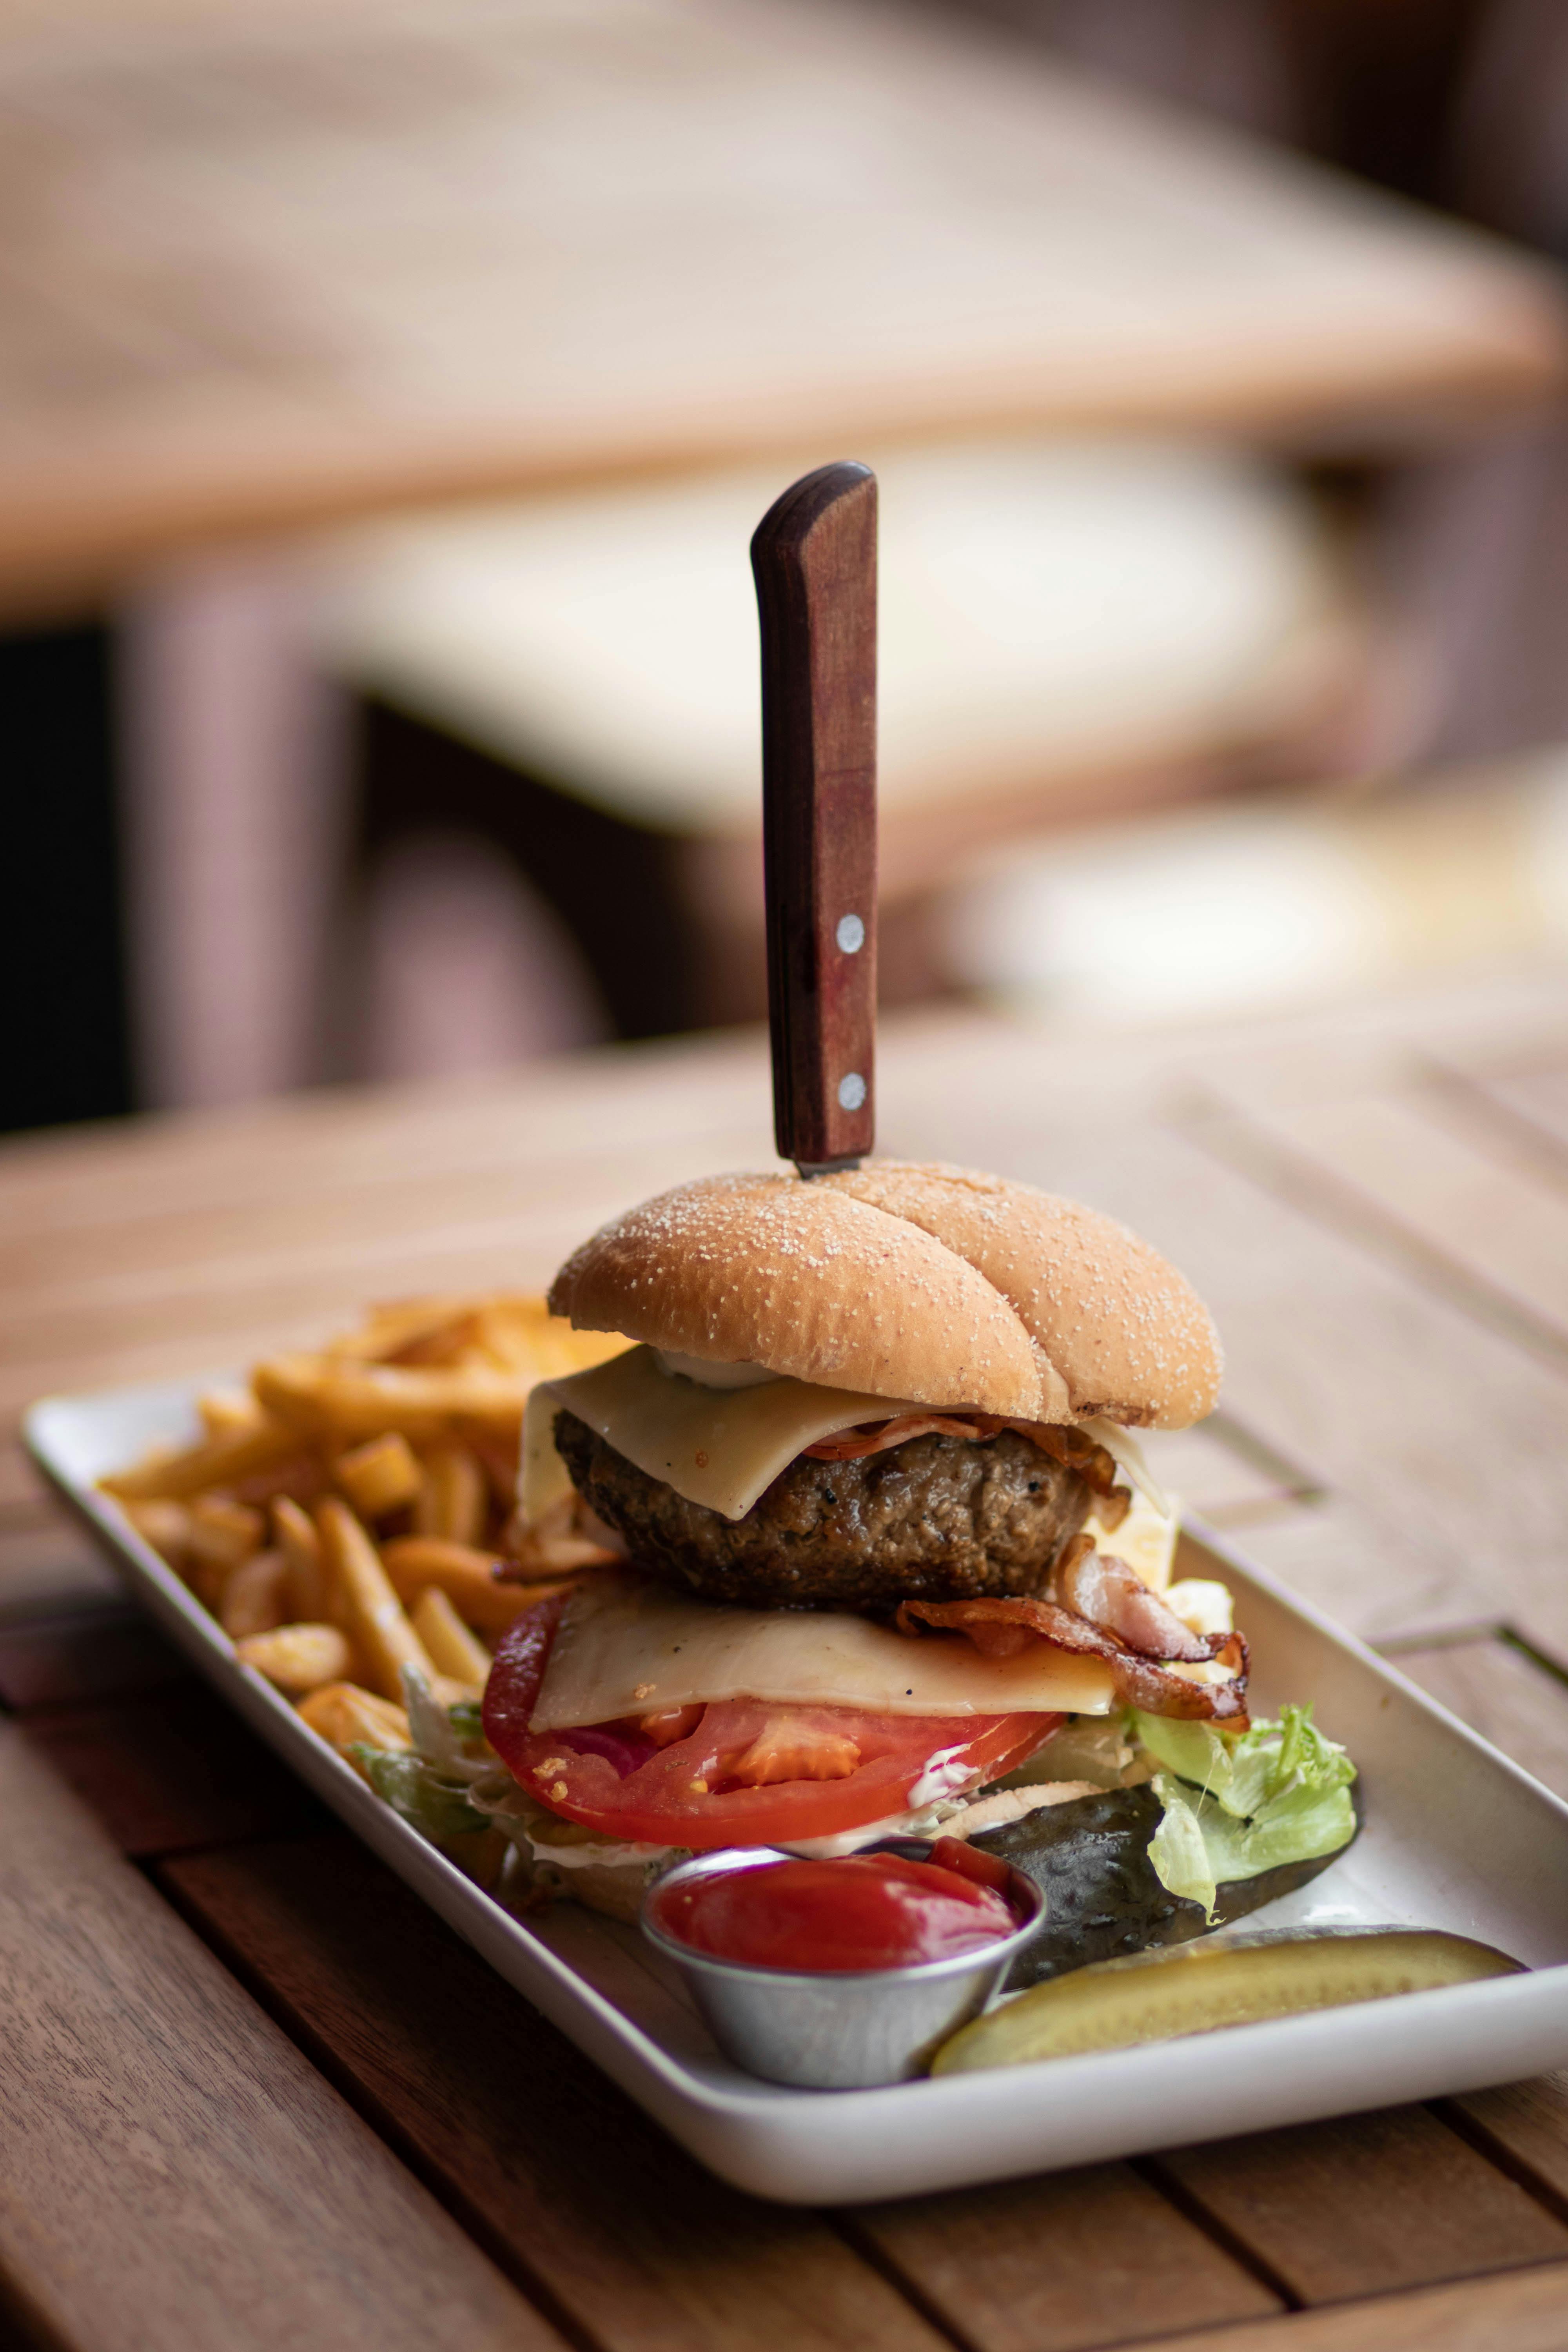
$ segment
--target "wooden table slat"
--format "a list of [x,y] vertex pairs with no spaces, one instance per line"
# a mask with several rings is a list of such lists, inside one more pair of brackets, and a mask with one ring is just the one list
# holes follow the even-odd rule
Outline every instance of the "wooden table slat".
[[0,1704],[15,1712],[102,1699],[125,1692],[153,1687],[184,1674],[183,1662],[143,1614],[128,1606],[111,1610],[87,1610],[0,1624]]
[[1500,2086],[1445,2103],[1477,2144],[1530,2184],[1547,2201],[1568,2212],[1568,2072],[1561,2072],[1519,2084]]
[[26,1737],[81,1800],[90,1806],[122,1853],[138,1860],[254,1837],[283,1835],[321,1829],[329,1818],[301,1781],[275,1758],[214,1692],[186,1675],[157,1688],[92,1705],[47,1707],[26,1717]]
[[[1288,1559],[1299,1588],[1369,1639],[1497,1620],[1499,1592],[1508,1592],[1528,1631],[1568,1630],[1568,1591],[1562,1576],[1562,1502],[1556,1465],[1568,1433],[1568,1383],[1510,1339],[1318,1215],[1319,1200],[1274,1191],[1271,1171],[1230,1158],[1241,1121],[1221,1133],[1206,1119],[1177,1133],[1168,1129],[1029,1133],[1016,1125],[977,1138],[977,1155],[1109,1207],[1165,1247],[1205,1296],[1226,1340],[1227,1393],[1245,1424],[1310,1468],[1345,1513],[1351,1541],[1313,1540],[1294,1516],[1248,1532],[1246,1544],[1266,1566]],[[1485,1444],[1463,1443],[1470,1401],[1485,1397]]]
[[1379,2294],[1356,2304],[1289,2314],[1277,2320],[1167,2336],[1161,2352],[1562,2352],[1568,2336],[1568,2270],[1555,2263],[1494,2278],[1406,2293]]
[[1543,1344],[1568,1352],[1568,1168],[1556,1181],[1504,1149],[1500,1135],[1483,1138],[1445,1117],[1450,1102],[1435,1089],[1309,1103],[1274,1111],[1258,1121],[1266,1131],[1363,1196],[1378,1212],[1447,1262],[1480,1293],[1496,1295],[1522,1323],[1539,1327]]
[[1109,2166],[856,2210],[847,2224],[972,2352],[1089,2352],[1089,2347],[1147,2341],[1169,2333],[1173,2320],[1188,2327],[1250,2318],[1283,2308],[1282,2299],[1125,2164]]
[[1568,2256],[1568,2229],[1427,2109],[1407,2107],[1248,2137],[1161,2157],[1153,2167],[1258,2255],[1302,2304],[1342,2301]]
[[0,2044],[0,2267],[13,2297],[54,2343],[104,2352],[190,2352],[331,2344],[335,2352],[426,2352],[437,2341],[489,2352],[558,2352],[559,2339],[232,1980],[12,1727],[0,1727],[0,1971],[6,2021]]
[[1489,1639],[1396,1653],[1391,1663],[1562,1798],[1568,1799],[1568,1685],[1509,1642]]

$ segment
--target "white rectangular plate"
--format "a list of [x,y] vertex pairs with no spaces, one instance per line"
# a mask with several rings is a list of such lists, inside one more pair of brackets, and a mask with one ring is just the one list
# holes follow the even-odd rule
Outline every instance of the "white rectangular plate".
[[690,2150],[728,2180],[766,2198],[819,2204],[912,2194],[1479,2087],[1568,2063],[1568,1808],[1405,1680],[1208,1535],[1187,1535],[1181,1574],[1219,1574],[1232,1585],[1253,1650],[1258,1709],[1311,1698],[1323,1728],[1347,1744],[1361,1769],[1367,1824],[1353,1848],[1310,1886],[1256,1915],[1266,1925],[1409,1923],[1459,1931],[1510,1951],[1534,1972],[1121,2052],[860,2092],[812,2094],[766,2085],[723,2059],[681,1991],[634,1936],[568,1904],[527,1925],[484,1894],[388,1809],[259,1675],[237,1664],[228,1638],[93,1484],[157,1444],[192,1441],[197,1383],[46,1401],[28,1415],[27,1442],[45,1474],[96,1535],[138,1599],[200,1669],[343,1820],[488,1960]]

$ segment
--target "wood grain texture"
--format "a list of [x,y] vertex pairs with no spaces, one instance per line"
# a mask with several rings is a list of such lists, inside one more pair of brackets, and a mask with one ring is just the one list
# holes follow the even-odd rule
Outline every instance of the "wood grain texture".
[[822,468],[792,485],[763,518],[751,544],[762,639],[763,840],[769,998],[776,1149],[805,1171],[865,1158],[874,1149],[877,985],[877,483],[868,467],[846,462]]
[[[1039,1040],[973,1036],[969,1050],[920,1055],[918,1096],[883,1040],[882,1148],[912,1158],[960,1157],[1094,1202],[1148,1235],[1194,1281],[1214,1313],[1226,1347],[1226,1409],[1329,1492],[1329,1504],[1249,1528],[1247,1548],[1342,1621],[1373,1639],[1497,1620],[1500,1592],[1531,1596],[1534,1614],[1567,1610],[1561,1574],[1562,1495],[1556,1463],[1568,1438],[1568,1385],[1510,1342],[1313,1214],[1308,1198],[1274,1192],[1264,1171],[1231,1160],[1207,1120],[1172,1125],[1124,1078],[1133,1107],[1124,1118],[1084,1088],[1056,1083],[1052,1056]],[[1179,1076],[1187,1064],[1178,1049],[1163,1066]],[[1114,1081],[1117,1059],[1107,1052],[1104,1074]]]
[[1142,2341],[1166,2335],[1172,2328],[1247,2319],[1284,2308],[1279,2298],[1125,2165],[1109,2165],[1033,2181],[991,2184],[978,2189],[858,2210],[848,2220],[855,2240],[872,2244],[883,2261],[972,2352],[1087,2352],[1087,2347]]
[[161,1864],[159,1881],[320,2063],[484,2242],[554,2309],[610,2352],[936,2352],[942,2339],[839,2236],[813,2215],[764,2205],[720,2183],[664,2136],[363,1849],[337,1834],[298,1843],[232,1849]]
[[224,1971],[13,1729],[0,1727],[0,1976],[6,2023],[0,2043],[0,2273],[37,2333],[85,2352],[247,2352],[246,2348],[331,2345],[336,2352],[423,2352],[447,2340],[488,2352],[552,2352],[558,2338]]
[[1568,1685],[1506,1641],[1490,1639],[1395,1653],[1392,1662],[1438,1701],[1562,1797],[1568,1799]]
[[1352,2305],[1292,2314],[1274,2321],[1167,2336],[1163,2352],[1562,2352],[1568,2336],[1568,2269],[1552,2264],[1498,2278],[1406,2294],[1383,2294]]
[[154,1688],[185,1673],[182,1659],[145,1617],[129,1606],[12,1621],[0,1625],[0,1704],[17,1711],[95,1700],[127,1692]]
[[1568,2210],[1568,2073],[1561,2072],[1519,2084],[1497,2087],[1445,2103],[1445,2112],[1451,2110],[1477,2144],[1562,2210]]
[[185,1675],[153,1690],[95,1705],[46,1707],[25,1717],[25,1736],[97,1817],[123,1853],[141,1859],[253,1837],[295,1833],[321,1827],[328,1817],[306,1788],[205,1685]]
[[1302,2304],[1335,2302],[1568,2257],[1568,2228],[1425,2108],[1407,2107],[1338,2121],[1251,2136],[1160,2158],[1152,2168],[1251,2250]]
[[1568,1359],[1568,1166],[1556,1181],[1507,1149],[1498,1134],[1484,1139],[1452,1118],[1452,1098],[1436,1089],[1316,1100],[1252,1114],[1266,1133],[1310,1161],[1447,1267],[1557,1359]]

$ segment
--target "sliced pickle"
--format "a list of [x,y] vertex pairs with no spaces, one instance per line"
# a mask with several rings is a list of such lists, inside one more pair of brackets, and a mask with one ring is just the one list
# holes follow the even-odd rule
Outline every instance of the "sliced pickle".
[[931,2071],[942,2074],[1113,2050],[1329,2008],[1521,1972],[1521,1964],[1489,1947],[1447,1932],[1407,1928],[1327,1928],[1300,1931],[1279,1930],[1215,1938],[1095,1964],[1036,1986],[962,2029],[938,2053]]

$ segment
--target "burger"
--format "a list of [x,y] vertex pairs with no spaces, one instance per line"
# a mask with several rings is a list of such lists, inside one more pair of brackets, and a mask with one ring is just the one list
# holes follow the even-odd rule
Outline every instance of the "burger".
[[[1249,1726],[1246,1649],[1221,1583],[1171,1578],[1177,1521],[1142,1461],[1134,1431],[1185,1428],[1213,1410],[1222,1365],[1215,1326],[1189,1283],[1151,1246],[1105,1214],[1014,1181],[952,1167],[880,1160],[826,1175],[739,1174],[683,1184],[615,1219],[567,1260],[549,1294],[552,1313],[636,1343],[600,1366],[535,1388],[524,1423],[518,1520],[519,1576],[556,1546],[599,1564],[517,1619],[501,1643],[485,1696],[484,1733],[507,1771],[486,1810],[508,1830],[533,1885],[630,1918],[648,1882],[685,1854],[737,1845],[831,1857],[891,1840],[989,1835],[1023,1851],[1086,1804],[1142,1890],[1115,1948],[1194,1910],[1215,1912],[1203,1842],[1171,1835],[1173,1805],[1198,1824],[1219,1759],[1289,1732],[1343,1793],[1335,1748],[1305,1725]],[[1343,1801],[1333,1810],[1335,1844],[1354,1830]],[[1106,1892],[1078,1888],[1085,1919]]]

